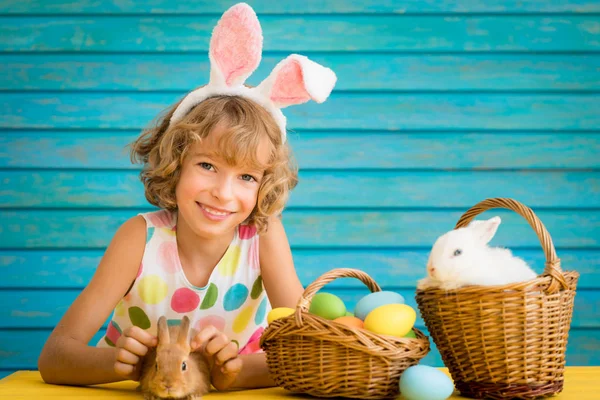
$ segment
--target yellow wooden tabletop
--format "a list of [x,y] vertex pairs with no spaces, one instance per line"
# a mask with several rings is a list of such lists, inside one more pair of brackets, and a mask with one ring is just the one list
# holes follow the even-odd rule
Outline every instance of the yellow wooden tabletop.
[[[142,395],[135,390],[137,383],[130,381],[99,385],[92,387],[76,387],[60,386],[45,384],[37,371],[19,371],[0,380],[0,398],[8,398],[17,400],[24,399],[32,399],[51,398],[86,399],[91,397],[99,399],[141,399]],[[600,398],[600,367],[567,367],[565,374],[565,385],[562,393],[552,398],[558,400],[596,400]],[[204,397],[211,400],[226,399],[292,399],[296,398],[305,400],[311,397],[306,396],[294,395],[281,388],[271,388],[231,392],[212,392]],[[462,396],[454,395],[451,399],[460,399]],[[448,370],[442,369],[446,374]]]

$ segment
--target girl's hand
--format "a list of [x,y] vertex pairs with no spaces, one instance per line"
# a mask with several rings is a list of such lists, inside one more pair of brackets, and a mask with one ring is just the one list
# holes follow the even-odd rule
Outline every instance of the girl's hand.
[[141,363],[143,358],[147,353],[149,348],[156,347],[157,343],[157,338],[139,327],[135,326],[125,329],[115,345],[116,347],[116,357],[114,365],[114,371],[125,378],[137,381],[139,380],[141,371]]
[[213,326],[208,326],[198,333],[191,341],[192,351],[204,351],[208,358],[211,368],[211,382],[217,390],[225,390],[232,386],[242,368],[242,361],[238,354],[238,346],[233,342],[223,333],[218,330]]

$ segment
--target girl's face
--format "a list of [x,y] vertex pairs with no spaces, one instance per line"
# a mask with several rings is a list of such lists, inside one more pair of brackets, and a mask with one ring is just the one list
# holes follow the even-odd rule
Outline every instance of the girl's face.
[[[217,144],[222,131],[218,126],[201,142],[191,146],[182,166],[179,181],[176,188],[176,196],[179,215],[196,235],[209,239],[215,239],[224,235],[230,235],[236,227],[248,218],[256,205],[259,187],[264,174],[264,170],[259,170],[249,167],[229,165],[226,161],[217,155]],[[256,157],[258,162],[263,165],[267,164],[269,156],[269,147],[265,138],[259,145]]]

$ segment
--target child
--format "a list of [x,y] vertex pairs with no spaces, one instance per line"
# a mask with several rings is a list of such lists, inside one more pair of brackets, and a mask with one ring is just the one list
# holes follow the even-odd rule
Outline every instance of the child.
[[[171,323],[177,323],[186,314],[193,326],[192,349],[205,352],[214,365],[211,371],[212,384],[218,389],[259,387],[275,385],[268,375],[265,356],[257,344],[266,325],[266,314],[273,307],[295,307],[303,290],[294,269],[290,249],[279,215],[284,207],[289,192],[297,183],[297,175],[291,164],[285,134],[286,120],[279,108],[312,100],[322,103],[329,95],[336,81],[335,73],[301,56],[292,55],[278,64],[268,78],[255,88],[246,87],[243,83],[259,64],[262,48],[262,35],[259,22],[251,7],[242,3],[231,8],[224,14],[213,32],[209,54],[211,69],[209,84],[192,92],[170,110],[161,122],[134,142],[131,155],[145,164],[141,175],[148,201],[162,209],[133,217],[119,228],[107,249],[93,278],[65,314],[50,336],[40,356],[39,367],[43,379],[50,383],[84,385],[139,378],[140,364],[148,349],[156,345],[157,319],[164,314]],[[86,345],[113,311],[106,334],[95,347]]]

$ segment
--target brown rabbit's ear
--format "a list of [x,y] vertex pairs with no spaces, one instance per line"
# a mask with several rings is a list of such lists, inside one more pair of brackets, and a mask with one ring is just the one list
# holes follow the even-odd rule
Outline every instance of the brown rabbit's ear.
[[188,344],[188,336],[190,324],[190,320],[187,315],[182,318],[182,320],[177,341],[181,346],[187,346]]
[[165,316],[161,316],[158,321],[158,343],[162,345],[167,344],[170,342],[169,332],[167,324],[167,321]]

